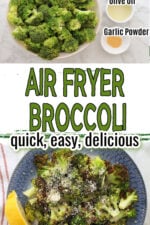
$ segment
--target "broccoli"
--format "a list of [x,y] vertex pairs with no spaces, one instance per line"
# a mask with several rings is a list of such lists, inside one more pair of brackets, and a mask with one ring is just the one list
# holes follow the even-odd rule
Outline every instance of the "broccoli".
[[107,178],[109,183],[112,184],[119,186],[120,189],[126,189],[124,190],[128,189],[129,185],[129,176],[127,168],[125,166],[118,164],[112,165],[108,164],[107,167],[108,167],[107,170],[108,171]]
[[43,15],[40,11],[39,13],[36,9],[34,9],[32,15],[25,20],[25,23],[29,25],[37,26],[38,25],[42,22],[44,18],[43,19]]
[[38,5],[48,4],[49,2],[49,0],[35,0],[35,3]]
[[51,37],[45,40],[43,44],[44,46],[50,48],[57,47],[58,45],[58,40],[56,36],[52,36],[54,37]]
[[79,44],[83,44],[85,42],[89,42],[93,41],[95,37],[95,33],[93,29],[89,28],[83,28],[85,29],[77,30],[73,33],[73,35],[79,42]]
[[43,46],[42,46],[40,50],[39,55],[40,56],[43,58],[50,60],[57,57],[58,56],[60,51],[59,48],[50,48]]
[[30,26],[29,29],[29,37],[30,37],[32,42],[37,43],[41,43],[45,41],[49,36],[49,29],[47,25],[48,24],[43,23],[43,24],[36,26]]
[[34,158],[34,163],[38,168],[42,168],[40,167],[45,166],[48,161],[49,157],[48,154],[44,154],[42,155],[36,155]]
[[137,193],[134,191],[130,192],[126,192],[126,197],[125,198],[121,198],[119,204],[119,208],[121,209],[125,209],[132,205],[135,201],[136,203],[138,199]]
[[36,218],[35,215],[35,208],[33,207],[32,206],[30,203],[28,203],[25,205],[25,209],[24,207],[26,218],[27,218],[29,222],[34,222]]
[[21,3],[23,4],[19,4],[17,8],[17,13],[20,18],[24,21],[24,20],[28,19],[28,16],[29,18],[32,14],[33,12],[33,8],[35,11],[35,7],[34,4],[28,3],[30,4]]
[[68,22],[67,26],[68,30],[72,31],[79,30],[81,28],[81,24],[78,19],[72,19]]
[[66,217],[70,214],[70,210],[71,210],[69,206],[65,203],[63,204],[59,204],[59,206],[55,206],[51,207],[51,211],[50,220],[51,224],[56,224],[60,221],[63,221],[64,219],[64,217]]
[[28,31],[26,27],[21,26],[17,26],[13,31],[12,33],[14,37],[18,40],[22,40],[22,41],[26,39],[28,36]]
[[51,17],[50,13],[50,9],[48,5],[46,4],[42,4],[38,9],[38,11],[42,13],[43,15],[43,19],[46,23],[47,22],[49,21]]
[[48,24],[51,29],[52,30],[57,33],[60,33],[62,30],[64,26],[65,28],[65,25],[64,20],[60,17],[55,17],[51,18],[51,19],[48,23]]
[[83,225],[87,225],[87,223],[84,217],[83,219],[83,216],[77,215],[76,215],[77,216],[73,217],[70,223],[70,225],[80,225],[78,224]]
[[39,52],[41,48],[41,44],[40,43],[36,43],[32,42],[30,38],[27,38],[25,41],[26,48],[31,51],[35,53],[38,53]]
[[104,174],[104,173],[106,169],[105,163],[101,158],[97,156],[98,157],[93,158],[90,163],[90,170],[92,171],[93,175],[100,175]]
[[87,23],[89,20],[90,22],[94,20],[95,21],[97,17],[95,12],[91,10],[80,10],[76,8],[74,11],[74,13],[75,17],[79,20],[81,24]]
[[[21,41],[27,49],[35,53],[41,57],[50,60],[56,57],[58,57],[61,52],[71,53],[78,50],[81,44],[94,40],[95,36],[95,30],[97,23],[97,19],[96,14],[93,9],[87,7],[95,1],[93,0],[32,0],[10,0],[8,15],[8,19],[9,23],[13,25],[14,29],[12,33],[15,38]],[[58,41],[58,42],[55,46],[51,47],[46,40],[51,40],[55,37]]]
[[71,33],[68,29],[64,28],[63,28],[60,34],[59,33],[58,39],[62,41],[63,40],[67,40],[71,38],[72,38],[72,34]]
[[7,17],[8,20],[11,25],[15,25],[18,26],[23,25],[23,22],[21,18],[19,16],[18,18],[17,10],[17,6],[16,5],[12,5],[11,7],[10,5],[9,11]]

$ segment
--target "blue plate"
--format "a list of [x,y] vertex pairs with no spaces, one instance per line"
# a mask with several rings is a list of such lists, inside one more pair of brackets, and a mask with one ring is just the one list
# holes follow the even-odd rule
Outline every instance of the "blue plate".
[[[135,205],[136,211],[137,209],[137,214],[136,218],[128,220],[127,225],[144,225],[145,215],[146,215],[147,203],[146,191],[142,176],[141,175],[137,167],[133,161],[130,157],[125,151],[121,150],[102,150],[102,149],[90,151],[86,149],[84,149],[80,152],[87,154],[91,156],[99,156],[103,159],[111,162],[112,163],[120,163],[126,166],[128,169],[130,177],[130,184],[132,188],[136,189],[139,199],[137,203]],[[41,150],[37,149],[39,150],[32,150],[27,153],[22,159],[14,171],[10,181],[8,189],[8,193],[13,190],[17,192],[19,199],[23,205],[24,205],[27,200],[27,198],[23,195],[23,191],[30,187],[31,183],[31,179],[36,176],[36,169],[33,163],[34,156],[37,154],[45,154],[45,153],[45,151]],[[51,154],[53,150],[48,150],[46,153],[50,153]]]

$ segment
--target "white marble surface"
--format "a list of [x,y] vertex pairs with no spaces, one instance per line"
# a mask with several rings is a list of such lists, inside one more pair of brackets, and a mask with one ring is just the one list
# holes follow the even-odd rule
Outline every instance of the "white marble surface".
[[[8,24],[6,16],[8,8],[9,0],[0,0],[0,63],[49,63],[47,62],[54,63],[148,63],[150,62],[148,37],[136,37],[132,38],[131,45],[127,51],[119,55],[112,55],[104,51],[101,46],[100,41],[101,36],[103,27],[108,26],[106,27],[117,26],[113,23],[107,18],[105,11],[105,6],[106,0],[99,0],[102,8],[102,15],[101,28],[95,40],[85,49],[81,52],[64,59],[56,59],[49,61],[42,59],[30,52],[25,49],[15,41],[11,34],[10,28]],[[131,21],[126,25],[134,28],[135,27],[149,27],[150,21],[149,22],[150,7],[149,0],[136,0],[136,10],[134,16]]]

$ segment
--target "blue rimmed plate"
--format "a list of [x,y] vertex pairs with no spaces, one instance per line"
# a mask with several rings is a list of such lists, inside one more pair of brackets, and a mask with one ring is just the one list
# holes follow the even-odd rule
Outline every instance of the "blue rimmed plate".
[[[103,159],[109,161],[113,164],[115,163],[119,163],[125,165],[128,169],[130,177],[130,183],[131,187],[137,190],[137,193],[139,197],[139,199],[135,206],[136,210],[137,210],[137,214],[136,218],[128,220],[127,225],[144,225],[145,215],[146,215],[147,203],[146,191],[143,179],[138,168],[137,167],[134,162],[126,152],[122,150],[104,150],[100,149],[96,150],[90,150],[84,149],[80,152],[90,155],[91,157],[95,156],[99,156]],[[25,155],[17,166],[11,178],[8,189],[8,193],[13,190],[17,192],[19,199],[23,205],[24,205],[27,199],[26,198],[23,194],[23,190],[24,192],[29,187],[31,183],[31,179],[36,176],[36,169],[33,163],[34,156],[37,154],[41,154],[50,153],[51,155],[52,150],[45,151],[41,150],[31,150]]]

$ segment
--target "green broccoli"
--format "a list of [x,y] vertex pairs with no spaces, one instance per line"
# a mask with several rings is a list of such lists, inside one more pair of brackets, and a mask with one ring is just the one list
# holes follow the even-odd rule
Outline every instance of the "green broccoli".
[[121,198],[119,204],[119,208],[121,209],[125,209],[132,205],[135,201],[136,203],[138,199],[137,193],[134,191],[130,192],[126,192],[126,197],[125,198]]
[[51,37],[45,40],[43,44],[44,46],[50,48],[57,47],[59,43],[58,40],[59,39],[55,36],[54,36],[52,37]]
[[44,19],[43,14],[42,12],[39,12],[35,9],[34,8],[32,15],[25,20],[25,23],[29,25],[37,26],[37,25],[41,24],[41,23],[43,20]]
[[68,29],[64,28],[63,28],[60,34],[59,33],[58,39],[62,41],[63,40],[67,40],[71,38],[72,38],[72,34],[71,33]]
[[87,223],[84,217],[83,219],[83,216],[77,215],[73,217],[70,223],[70,225],[87,225]]
[[43,46],[42,46],[39,53],[39,56],[43,58],[48,59],[50,60],[59,56],[59,52],[60,52],[59,48],[50,48]]
[[21,18],[19,16],[18,18],[17,7],[16,5],[12,5],[11,7],[10,5],[9,11],[7,17],[8,21],[11,25],[15,25],[18,26],[23,25],[23,22]]
[[35,3],[38,5],[49,4],[49,0],[35,0]]
[[74,18],[76,19],[72,19],[68,22],[67,26],[68,30],[72,31],[79,30],[81,28],[81,24],[78,19]]
[[76,8],[75,7],[74,13],[75,17],[79,20],[81,24],[83,24],[89,21],[93,21],[94,19],[94,22],[97,17],[95,11],[91,10],[80,10]]
[[55,17],[51,18],[51,19],[48,23],[48,24],[51,29],[52,30],[57,33],[61,33],[62,30],[65,26],[64,19],[63,21],[62,17]]
[[13,31],[12,33],[15,38],[15,39],[23,41],[24,40],[28,37],[28,31],[26,27],[21,26],[17,26]]
[[61,221],[63,221],[65,217],[67,217],[70,213],[71,208],[65,203],[63,204],[59,204],[59,206],[55,206],[51,207],[50,223],[52,224],[56,224]]
[[41,43],[36,43],[32,42],[30,38],[29,38],[25,40],[25,44],[27,49],[34,53],[39,53],[39,52],[41,48]]
[[25,206],[24,211],[25,209],[26,218],[27,218],[29,222],[34,222],[36,218],[35,215],[35,209],[31,204],[27,203]]
[[46,4],[42,4],[38,9],[38,11],[42,13],[43,15],[43,19],[46,23],[47,22],[49,21],[51,17],[50,13],[50,9],[48,5]]
[[30,4],[21,3],[23,4],[19,4],[17,8],[17,13],[20,18],[24,21],[24,20],[28,19],[28,16],[29,18],[32,14],[33,12],[33,8],[35,11],[35,7],[34,4],[28,3]]
[[94,40],[96,35],[94,30],[90,28],[85,28],[83,29],[82,29],[74,31],[73,35],[79,42],[79,44],[82,44],[86,42],[90,42]]
[[49,33],[49,29],[47,25],[48,24],[43,23],[43,24],[36,26],[30,26],[29,29],[29,37],[30,37],[32,42],[37,43],[41,43],[45,41],[49,36],[50,35]]
[[108,174],[107,175],[107,179],[110,184],[113,184],[117,186],[121,189],[126,189],[124,190],[128,189],[129,185],[129,176],[127,168],[123,165],[118,164],[112,165],[108,164],[107,167]]
[[94,158],[93,157],[90,163],[90,166],[89,167],[93,174],[94,175],[100,175],[104,174],[104,173],[106,170],[106,166],[104,160],[103,160],[99,157],[98,156]]

